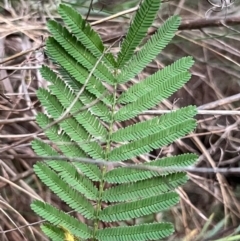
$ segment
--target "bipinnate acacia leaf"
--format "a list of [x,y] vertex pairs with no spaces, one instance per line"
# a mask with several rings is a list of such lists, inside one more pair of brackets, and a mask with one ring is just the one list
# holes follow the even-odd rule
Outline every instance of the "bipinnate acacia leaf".
[[[156,223],[122,226],[123,222],[133,219],[161,212],[168,209],[180,200],[174,189],[188,181],[186,173],[179,171],[179,167],[185,167],[193,164],[198,157],[193,154],[186,154],[152,160],[145,158],[150,162],[117,168],[105,165],[107,161],[113,162],[130,160],[135,157],[142,161],[142,155],[170,144],[193,130],[197,126],[194,117],[197,112],[196,107],[190,106],[173,111],[165,115],[149,118],[145,121],[139,122],[136,118],[145,111],[158,106],[159,102],[169,97],[188,82],[191,76],[189,69],[193,64],[192,57],[185,57],[147,77],[143,80],[133,84],[125,89],[120,86],[133,78],[143,70],[160,52],[172,39],[180,23],[180,18],[176,16],[170,17],[142,46],[143,40],[152,24],[160,6],[160,0],[142,0],[127,33],[120,45],[120,50],[116,57],[111,52],[111,48],[104,46],[103,42],[98,34],[84,18],[73,8],[64,4],[60,4],[58,11],[63,21],[61,24],[51,20],[47,23],[51,34],[46,41],[46,52],[54,67],[43,66],[41,70],[42,77],[50,83],[46,88],[38,88],[37,96],[45,112],[37,115],[36,119],[39,126],[43,128],[48,141],[33,140],[32,146],[37,155],[45,157],[45,160],[34,165],[34,170],[37,175],[72,211],[77,212],[81,219],[77,219],[49,204],[39,201],[34,201],[30,207],[47,222],[41,228],[50,238],[56,241],[94,240],[105,241],[142,241],[159,240],[168,236],[174,231],[171,223]],[[116,224],[121,226],[113,228]],[[126,121],[133,124],[127,125]]]

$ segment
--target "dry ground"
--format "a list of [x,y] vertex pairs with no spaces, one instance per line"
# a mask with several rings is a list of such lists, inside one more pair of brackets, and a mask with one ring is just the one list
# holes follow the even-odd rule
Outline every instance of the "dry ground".
[[[164,19],[173,14],[180,14],[183,20],[181,28],[174,40],[138,78],[140,79],[149,74],[183,56],[192,55],[196,62],[192,70],[193,77],[185,87],[158,107],[158,111],[177,108],[191,104],[197,105],[200,111],[209,109],[210,113],[197,115],[198,123],[197,130],[193,133],[162,150],[156,150],[152,155],[159,156],[189,152],[197,153],[199,157],[196,167],[238,167],[240,159],[239,152],[240,135],[239,128],[239,112],[233,112],[238,110],[240,105],[240,1],[212,1],[213,6],[206,0],[193,1],[189,0],[172,0],[164,2],[158,15],[158,19],[155,23],[156,28]],[[46,81],[42,79],[39,73],[39,67],[48,61],[43,52],[44,41],[48,34],[46,27],[46,20],[53,18],[58,18],[56,7],[59,1],[49,0],[22,0],[17,1],[1,0],[0,5],[0,156],[0,241],[37,240],[47,240],[39,231],[40,219],[36,217],[29,207],[32,200],[36,197],[41,197],[64,210],[68,210],[66,206],[43,186],[33,173],[34,155],[30,143],[39,128],[35,122],[36,113],[42,109],[35,95],[35,90],[42,86],[46,86]],[[189,174],[190,182],[178,191],[182,199],[179,205],[163,215],[165,219],[173,221],[176,227],[176,234],[167,240],[212,240],[229,235],[238,225],[240,218],[240,194],[239,190],[240,178],[239,172],[218,174],[193,172]],[[112,1],[112,5],[107,0],[95,4],[89,18],[94,27],[101,35],[106,44],[110,44],[124,34],[128,25],[131,12],[111,20],[96,24],[96,21],[113,14],[134,7],[134,3],[139,1]],[[86,15],[88,11],[89,1],[69,0],[82,14]],[[212,231],[213,237],[209,239],[209,233],[197,238],[196,234],[201,234],[203,227]],[[220,114],[215,110],[225,110],[224,114]],[[150,36],[154,31],[154,27],[148,31]],[[118,51],[118,47],[114,46],[113,51]]]

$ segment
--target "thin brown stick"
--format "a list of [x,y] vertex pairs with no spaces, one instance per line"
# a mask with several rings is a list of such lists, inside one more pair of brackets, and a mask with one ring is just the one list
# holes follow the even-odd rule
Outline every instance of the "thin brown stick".
[[232,17],[230,18],[224,18],[226,19],[220,18],[211,18],[207,19],[203,18],[204,19],[190,20],[183,20],[179,28],[179,30],[189,30],[206,28],[215,27],[225,27],[225,25],[231,25],[231,26],[240,24],[240,17]]
[[[53,160],[64,161],[68,160],[70,162],[77,162],[94,164],[118,167],[122,167],[131,168],[139,170],[143,170],[154,171],[161,173],[171,171],[184,171],[198,173],[216,173],[214,174],[220,173],[224,174],[229,173],[240,173],[240,169],[239,167],[225,168],[211,167],[213,168],[199,167],[192,166],[182,167],[177,166],[165,167],[160,167],[140,164],[140,165],[133,164],[115,161],[108,161],[86,158],[69,157],[61,155],[62,156],[30,156],[26,154],[18,154],[17,156],[20,158],[28,160],[51,161]],[[13,159],[15,155],[6,155],[4,154],[0,156],[3,158],[9,159]]]

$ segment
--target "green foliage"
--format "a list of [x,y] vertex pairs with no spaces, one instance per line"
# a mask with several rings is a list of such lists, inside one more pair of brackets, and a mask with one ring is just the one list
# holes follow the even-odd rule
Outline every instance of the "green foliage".
[[81,222],[75,218],[69,215],[46,203],[44,203],[40,201],[33,201],[35,202],[31,205],[32,209],[45,219],[50,223],[54,225],[61,225],[68,229],[73,235],[75,235],[80,238],[85,239],[90,238],[91,236],[91,229],[85,224]]
[[169,223],[150,223],[152,224],[147,224],[137,225],[129,227],[117,227],[113,228],[99,229],[96,233],[96,237],[98,240],[105,241],[119,241],[119,240],[123,241],[136,240],[140,241],[151,240],[158,240],[167,236],[173,232],[173,228],[171,224]]
[[180,18],[177,16],[173,16],[173,17],[167,20],[150,39],[141,49],[141,50],[134,55],[132,55],[128,65],[122,68],[121,73],[118,78],[118,82],[122,83],[127,81],[132,78],[142,70],[149,63],[156,57],[156,54],[160,52],[170,41],[173,37],[178,28],[178,27],[180,23]]
[[[116,59],[103,44],[100,37],[78,13],[67,5],[60,5],[59,12],[66,26],[61,25],[53,21],[48,21],[48,27],[52,36],[48,38],[46,45],[46,52],[56,66],[54,70],[46,66],[42,67],[41,74],[50,84],[47,89],[39,89],[37,95],[46,113],[38,113],[37,120],[40,127],[45,129],[45,134],[54,145],[50,145],[40,140],[33,140],[32,146],[36,153],[41,156],[53,157],[52,161],[38,162],[34,167],[35,172],[44,184],[50,188],[63,201],[73,210],[81,215],[86,220],[83,222],[49,204],[38,201],[33,202],[32,208],[36,213],[47,221],[41,228],[52,240],[71,240],[132,241],[158,240],[168,236],[174,231],[171,223],[156,222],[138,225],[121,226],[126,221],[163,211],[178,203],[179,198],[174,189],[183,184],[187,181],[186,173],[175,170],[161,172],[147,169],[149,167],[182,167],[192,165],[197,157],[193,154],[186,154],[162,158],[144,163],[136,164],[136,168],[128,167],[111,168],[107,165],[96,165],[92,163],[60,161],[53,158],[63,155],[67,157],[90,158],[100,161],[125,161],[130,162],[133,157],[141,160],[140,156],[167,145],[187,134],[195,128],[196,122],[193,118],[196,113],[196,108],[192,106],[185,107],[162,116],[156,117],[121,128],[117,128],[119,122],[129,120],[156,106],[163,100],[167,98],[184,85],[190,78],[189,68],[193,65],[192,57],[185,57],[159,71],[140,82],[131,86],[124,92],[118,94],[118,85],[130,80],[147,66],[172,39],[180,23],[180,17],[174,16],[166,21],[136,54],[135,49],[140,45],[155,17],[160,5],[160,0],[143,0],[121,45],[120,51]],[[54,121],[58,120],[69,107],[72,106],[67,116],[53,125],[49,125]]]
[[158,172],[147,170],[142,170],[141,167],[145,165],[157,167],[161,168],[162,167],[179,167],[190,166],[196,161],[197,157],[195,154],[183,154],[183,155],[161,158],[162,159],[155,160],[149,163],[139,164],[140,169],[129,168],[123,167],[114,169],[106,173],[105,177],[105,181],[111,183],[120,183],[137,182],[137,181],[149,179],[154,177],[158,177],[163,175],[167,175],[174,173],[173,171]]
[[120,69],[131,59],[136,48],[141,42],[146,33],[148,29],[151,25],[159,9],[161,1],[157,0],[144,0],[146,1],[142,1],[141,5],[134,18],[127,34],[125,38],[122,43],[120,52],[119,52],[117,60],[117,67]]

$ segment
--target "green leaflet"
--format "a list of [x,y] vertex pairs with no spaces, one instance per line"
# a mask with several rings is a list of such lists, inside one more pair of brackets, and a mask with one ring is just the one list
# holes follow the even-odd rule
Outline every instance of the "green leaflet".
[[[136,182],[141,180],[145,180],[151,178],[169,174],[171,173],[178,172],[176,168],[176,171],[167,171],[161,172],[151,171],[134,168],[119,167],[108,172],[105,176],[105,181],[109,182],[110,183],[119,183]],[[197,155],[193,154],[183,154],[181,155],[162,158],[148,163],[145,163],[140,165],[148,166],[152,166],[161,168],[162,167],[185,167],[193,165],[196,161],[197,159]]]
[[190,119],[179,124],[170,127],[160,131],[154,134],[151,134],[148,136],[121,146],[112,150],[109,155],[109,159],[112,161],[123,161],[134,157],[143,154],[147,153],[154,149],[160,148],[167,145],[177,139],[185,135],[195,128],[196,124],[195,121]]
[[65,182],[53,171],[46,165],[42,163],[37,163],[39,164],[34,165],[34,170],[35,172],[39,177],[42,181],[44,183],[55,193],[73,209],[77,211],[87,218],[89,219],[93,219],[94,217],[94,210],[92,206],[88,201],[88,200],[81,195],[77,192],[75,190],[71,189],[67,182]]
[[[96,200],[98,191],[97,189],[89,179],[84,176],[79,174],[79,173],[76,169],[71,163],[63,161],[55,161],[51,160],[53,161],[48,161],[47,163],[54,171],[59,172],[58,176],[59,175],[65,183],[67,183],[73,188],[78,191],[89,199],[92,200]],[[48,145],[45,143],[38,140],[34,140],[32,143],[32,146],[35,152],[40,156],[59,156],[59,154]],[[85,173],[87,168],[84,169],[82,168]],[[41,176],[38,177],[42,178]]]
[[179,75],[179,73],[181,73],[185,72],[192,66],[194,62],[191,57],[183,57],[183,58],[164,68],[151,75],[144,80],[131,86],[127,91],[123,92],[119,98],[118,97],[118,102],[124,104],[128,103],[133,102],[140,97],[152,91],[156,88],[162,83],[168,81],[175,76]]
[[87,226],[87,225],[74,218],[68,214],[67,214],[48,204],[40,201],[35,201],[31,204],[31,208],[40,216],[52,224],[57,225],[61,225],[68,229],[71,233],[80,238],[86,239],[91,237],[91,231]]
[[87,199],[94,200],[96,201],[97,199],[98,192],[97,188],[93,185],[92,181],[90,180],[86,177],[80,174],[77,170],[76,166],[68,162],[63,161],[59,162],[54,161],[52,162],[48,162],[48,165],[54,170],[59,172],[58,175],[64,182],[69,184],[72,188],[76,190],[86,197]]
[[[89,92],[85,89],[82,93],[79,98],[84,105],[88,105],[90,107],[88,108],[91,112],[91,113],[98,117],[102,120],[109,123],[111,120],[109,109],[101,100],[97,101],[96,103],[95,99],[96,100],[95,96]],[[64,69],[58,69],[60,76],[61,74],[62,79],[65,83],[65,85],[69,87],[70,91],[71,90],[77,94],[78,94],[79,90],[84,86],[74,78],[69,75]],[[95,103],[94,105],[91,104],[95,101]]]
[[164,193],[184,184],[187,180],[187,177],[185,173],[173,173],[175,174],[170,174],[163,177],[163,176],[151,178],[147,180],[124,184],[119,185],[108,189],[104,191],[103,198],[102,196],[103,201],[114,202],[125,202],[131,200],[136,200],[142,198],[146,198],[150,196],[154,193],[155,195],[160,193]]
[[[48,23],[48,27],[53,35],[54,37],[58,42],[76,61],[82,65],[90,72],[95,65],[97,61],[97,59],[79,42],[78,42],[74,36],[70,34],[66,28],[64,28],[59,24],[54,21],[49,21]],[[96,66],[96,69],[93,74],[96,76],[94,77],[101,79],[101,80],[111,84],[114,84],[115,80],[114,76],[110,73],[109,69],[101,62]]]
[[[58,132],[60,128],[58,125],[54,125],[45,132],[48,137],[53,143],[57,143],[58,148],[60,149],[65,156],[78,157],[87,157],[81,148],[76,143],[72,142],[70,138],[67,134],[62,131],[60,135]],[[94,181],[99,181],[100,179],[101,173],[98,167],[95,165],[84,163],[78,163],[78,168],[89,178]],[[56,152],[53,153],[49,146],[42,142],[37,142],[36,139],[33,143],[33,148],[39,156],[45,155],[52,156],[56,154]],[[51,121],[46,115],[39,113],[37,117],[37,121],[39,125],[43,128],[45,128],[49,123],[50,125]]]
[[[83,43],[86,48],[97,58],[98,58],[103,54],[104,50],[105,49],[101,39],[97,33],[91,29],[91,26],[82,19],[81,15],[70,7],[66,5],[62,4],[60,4],[59,9],[58,8],[59,13],[69,28],[72,32],[78,39],[79,41]],[[103,59],[109,66],[113,67],[116,65],[116,61],[111,53],[107,53]]]
[[[76,120],[81,125],[95,138],[100,139],[106,139],[107,133],[106,129],[102,126],[100,121],[87,110],[82,110],[84,111],[79,112],[84,105],[78,100],[75,105],[71,108],[70,113],[73,114]],[[76,96],[72,91],[67,88],[66,87],[63,81],[59,78],[57,76],[54,72],[47,67],[43,66],[45,67],[42,67],[41,72],[42,76],[49,80],[49,81],[53,84],[49,87],[51,91],[57,98],[61,103],[66,110],[75,100]]]
[[[102,150],[100,146],[99,146],[97,142],[87,142],[90,140],[90,136],[74,119],[70,118],[71,119],[66,119],[61,122],[60,125],[63,130],[70,135],[73,140],[77,143],[81,144],[81,148],[87,153],[94,158],[98,159],[102,159]],[[54,119],[58,119],[64,111],[64,109],[59,102],[58,99],[53,96],[47,91],[43,89],[39,89],[37,93],[38,97],[47,110],[52,115]]]
[[193,106],[189,106],[184,108],[171,112],[173,113],[166,114],[159,117],[156,117],[146,121],[140,122],[118,130],[112,134],[112,140],[116,142],[124,142],[133,140],[137,140],[155,133],[159,131],[159,130],[163,130],[182,122],[186,120],[186,119],[193,118],[196,114],[196,108]]
[[162,27],[161,26],[158,30],[150,39],[139,52],[132,57],[129,62],[122,70],[119,76],[118,77],[118,83],[122,83],[126,82],[135,76],[142,71],[144,67],[152,61],[158,54],[170,41],[172,39],[180,24],[180,18],[177,16],[173,16],[173,17],[167,20]]
[[154,240],[158,240],[162,238],[164,238],[172,234],[174,230],[172,224],[168,223],[154,223],[150,224],[144,224],[133,226],[120,227],[101,229],[97,231],[97,235],[98,240],[103,241],[134,241],[139,240],[137,241]]
[[131,58],[137,46],[140,44],[148,29],[151,25],[153,21],[160,6],[160,1],[158,0],[145,0],[141,2],[141,5],[134,18],[131,24],[127,34],[125,38],[122,43],[120,52],[117,59],[117,67],[120,68]]
[[187,72],[183,72],[159,84],[156,88],[142,96],[135,99],[135,101],[126,105],[119,110],[115,115],[114,117],[116,121],[122,121],[130,119],[136,116],[146,110],[151,108],[155,106],[161,101],[171,96],[176,90],[180,88],[190,79],[191,75]]
[[174,192],[169,192],[171,193],[167,193],[155,196],[152,196],[148,198],[127,203],[123,203],[110,206],[102,210],[99,217],[102,221],[108,222],[112,222],[126,220],[139,217],[153,213],[159,212],[165,210],[171,206],[175,205],[179,200],[178,199],[178,194]]
[[[85,84],[85,83],[88,78],[90,73],[80,64],[73,58],[58,44],[56,40],[51,37],[49,37],[46,44],[47,50],[48,55],[53,59],[63,68],[73,77],[77,79],[81,84]],[[106,90],[103,84],[97,79],[93,76],[92,75],[86,85],[86,89],[91,93],[95,95],[98,98],[102,98],[106,91]],[[107,97],[102,99],[105,103],[110,105],[112,104],[112,100],[111,96],[107,96]]]
[[55,241],[60,241],[64,240],[65,236],[63,231],[62,229],[57,227],[53,225],[47,224],[43,224],[45,225],[41,225],[41,228],[44,233],[50,238]]

